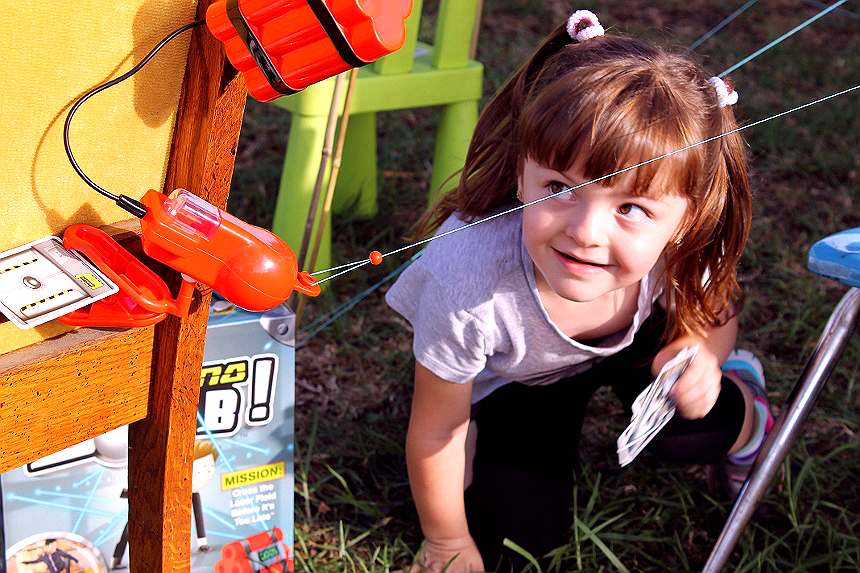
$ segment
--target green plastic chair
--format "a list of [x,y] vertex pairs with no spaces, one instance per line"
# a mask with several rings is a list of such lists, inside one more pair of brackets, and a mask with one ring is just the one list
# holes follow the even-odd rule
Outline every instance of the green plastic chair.
[[[403,48],[359,70],[353,93],[342,159],[331,210],[336,214],[349,209],[351,215],[369,217],[376,213],[377,204],[376,112],[441,105],[430,186],[431,199],[450,175],[462,167],[478,114],[478,103],[482,93],[483,66],[469,57],[472,39],[478,15],[478,0],[441,0],[433,46],[417,41],[423,0],[415,0],[412,13],[406,22],[406,39]],[[327,120],[334,91],[334,77],[309,87],[302,92],[271,102],[293,113],[290,131],[272,229],[298,252],[304,230],[318,172]],[[328,218],[314,268],[322,270],[331,266],[331,230]],[[321,188],[326,189],[328,173]]]

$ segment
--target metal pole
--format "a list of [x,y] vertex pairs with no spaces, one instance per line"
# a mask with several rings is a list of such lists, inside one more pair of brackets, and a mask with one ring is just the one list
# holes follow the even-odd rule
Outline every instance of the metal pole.
[[782,409],[765,442],[747,481],[741,491],[706,564],[702,573],[717,573],[722,569],[755,510],[765,495],[777,472],[797,438],[801,429],[823,387],[856,327],[860,316],[860,289],[852,288],[845,295],[832,313],[816,348],[793,390],[786,405]]

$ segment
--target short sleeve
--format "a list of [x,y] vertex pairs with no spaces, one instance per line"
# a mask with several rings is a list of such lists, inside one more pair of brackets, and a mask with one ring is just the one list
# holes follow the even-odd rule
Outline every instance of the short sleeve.
[[413,325],[413,350],[416,360],[442,379],[457,383],[471,382],[486,366],[486,355],[484,337],[478,321],[473,315],[456,304],[449,293],[421,261],[425,254],[404,271],[386,295],[386,303]]

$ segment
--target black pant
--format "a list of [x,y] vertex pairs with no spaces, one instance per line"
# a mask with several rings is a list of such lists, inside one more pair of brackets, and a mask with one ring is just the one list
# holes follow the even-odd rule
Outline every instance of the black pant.
[[[571,510],[580,436],[588,402],[594,391],[605,385],[610,385],[629,413],[634,400],[651,381],[650,364],[660,347],[665,321],[662,313],[647,320],[630,346],[579,375],[545,386],[529,386],[511,383],[495,391],[477,405],[474,416],[478,431],[473,483],[466,491],[466,510],[471,533],[479,548],[487,570],[519,571],[527,564],[520,556],[502,546],[507,537],[538,558],[565,543],[572,521]],[[698,420],[687,420],[675,415],[646,448],[667,460],[685,463],[714,463],[723,457],[735,442],[743,424],[745,409],[742,393],[733,382],[724,379],[717,403],[707,416]]]

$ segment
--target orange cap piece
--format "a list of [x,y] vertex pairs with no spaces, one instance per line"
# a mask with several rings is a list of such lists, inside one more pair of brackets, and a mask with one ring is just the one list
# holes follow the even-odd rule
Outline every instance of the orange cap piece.
[[387,0],[383,2],[372,0],[325,0],[324,3],[342,31],[349,45],[357,57],[365,62],[372,62],[382,56],[399,49],[405,41],[405,21],[412,12],[412,0]]

